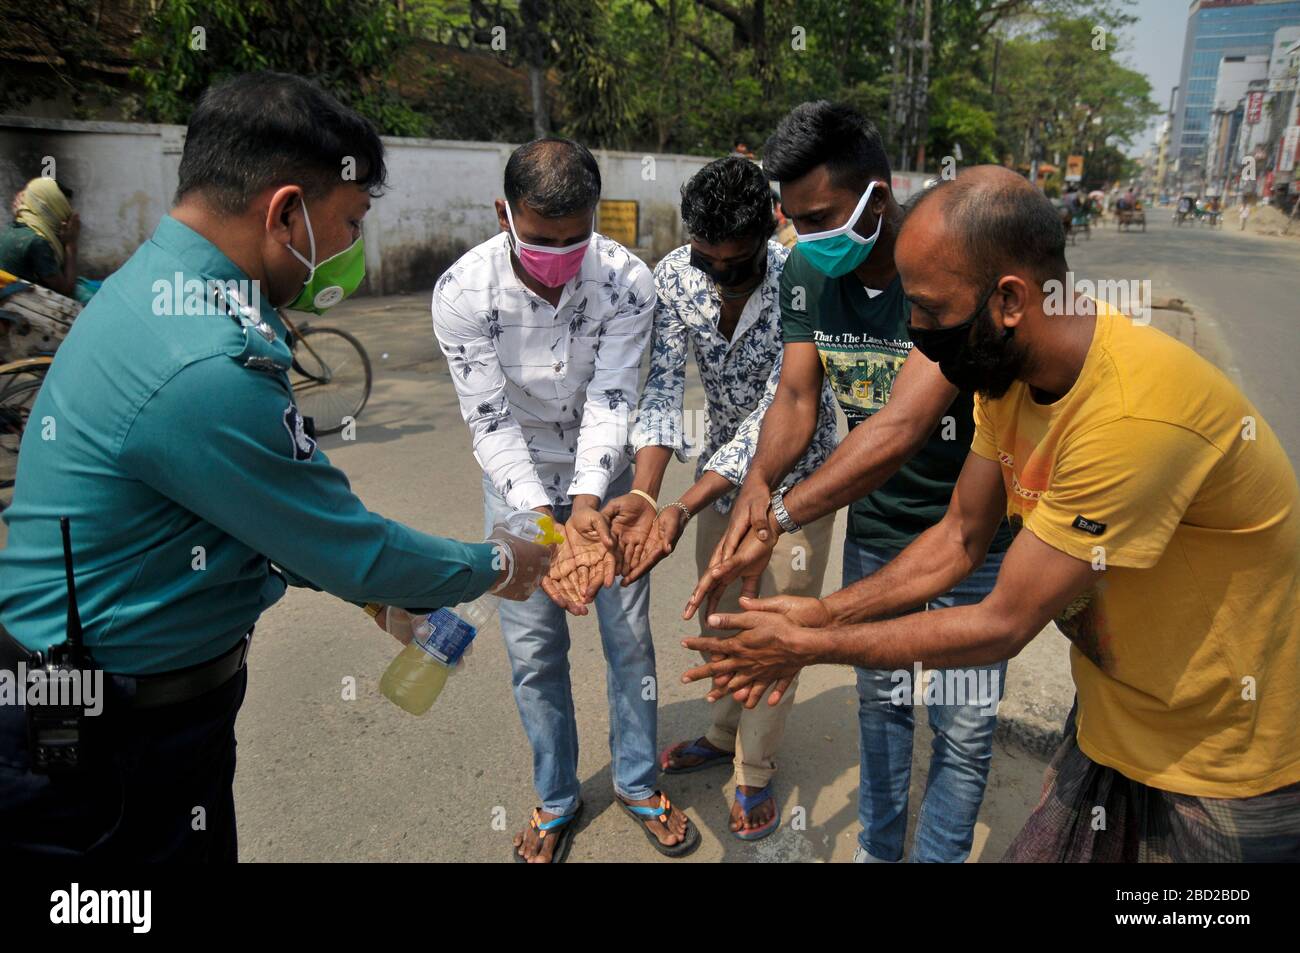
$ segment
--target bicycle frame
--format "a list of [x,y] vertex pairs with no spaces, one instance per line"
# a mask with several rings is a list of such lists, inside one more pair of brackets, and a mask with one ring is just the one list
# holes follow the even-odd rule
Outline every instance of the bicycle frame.
[[278,310],[279,315],[289,333],[291,342],[290,349],[292,354],[301,345],[312,357],[318,366],[324,369],[326,377],[318,377],[308,373],[294,357],[293,368],[309,382],[299,388],[294,389],[300,392],[309,390],[313,387],[330,382],[332,374],[329,368],[307,341],[304,332],[310,328],[309,322],[304,322],[300,329],[288,317],[284,311]]

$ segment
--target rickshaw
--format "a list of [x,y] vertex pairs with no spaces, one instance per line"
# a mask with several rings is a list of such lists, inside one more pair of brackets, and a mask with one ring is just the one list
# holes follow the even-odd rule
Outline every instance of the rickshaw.
[[1217,196],[1211,196],[1206,199],[1201,216],[1201,220],[1207,225],[1212,228],[1217,227],[1222,227],[1222,204],[1221,199]]
[[1117,227],[1119,231],[1126,231],[1137,226],[1144,233],[1146,229],[1145,211],[1141,199],[1135,199],[1131,207],[1126,204],[1117,209]]
[[16,474],[18,454],[22,436],[34,401],[58,347],[66,336],[83,305],[75,300],[20,279],[0,269],[0,510],[8,504]]
[[1088,199],[1082,199],[1072,208],[1071,223],[1071,233],[1082,233],[1085,237],[1090,239],[1091,214]]

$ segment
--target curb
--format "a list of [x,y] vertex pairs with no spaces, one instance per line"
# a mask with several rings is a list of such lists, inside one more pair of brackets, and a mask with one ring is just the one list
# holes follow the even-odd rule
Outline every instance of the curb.
[[1063,729],[1076,696],[1069,658],[1070,643],[1052,622],[1008,663],[1004,696],[999,707],[994,739],[1044,758],[1050,758],[1064,739]]
[[1013,706],[1012,701],[1005,701],[1001,707],[994,735],[994,741],[1018,748],[1031,754],[1050,759],[1065,739],[1062,727],[1068,714],[1068,708],[1061,712],[1059,707],[1044,709],[1026,705]]

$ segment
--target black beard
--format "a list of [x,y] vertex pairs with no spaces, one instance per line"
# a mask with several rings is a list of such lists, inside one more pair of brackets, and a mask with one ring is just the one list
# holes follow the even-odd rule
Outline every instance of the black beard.
[[1026,354],[1013,343],[1011,329],[999,331],[996,327],[986,305],[973,325],[969,341],[956,366],[946,367],[941,364],[941,370],[950,382],[964,391],[977,392],[982,398],[997,399],[1005,395],[1013,383],[1022,376],[1026,363]]

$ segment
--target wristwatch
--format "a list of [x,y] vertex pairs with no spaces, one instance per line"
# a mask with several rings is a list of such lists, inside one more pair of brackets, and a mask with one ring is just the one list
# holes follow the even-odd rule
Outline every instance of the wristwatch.
[[787,487],[781,487],[771,495],[770,505],[777,522],[785,533],[796,533],[801,529],[800,525],[793,521],[784,505],[783,498],[788,489]]

